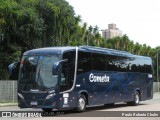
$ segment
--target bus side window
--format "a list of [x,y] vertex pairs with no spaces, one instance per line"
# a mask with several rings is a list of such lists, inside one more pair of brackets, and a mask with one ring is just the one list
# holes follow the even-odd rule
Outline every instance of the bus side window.
[[60,86],[61,84],[60,88],[60,91],[65,91],[71,89],[71,88],[73,84],[75,69],[75,53],[76,55],[75,51],[67,51],[69,52],[65,52],[63,55],[63,59],[68,59],[68,62],[64,62],[62,65],[62,67],[61,79]]
[[106,55],[106,60],[107,64],[106,62],[107,65],[106,70],[109,71],[118,71],[118,64],[117,60],[118,60],[116,56],[110,55]]
[[152,73],[152,61],[150,60],[146,60],[145,63],[145,72],[148,73]]
[[78,54],[79,58],[78,56],[78,65],[77,74],[80,74],[85,73],[91,71],[92,66],[91,61],[91,53],[79,51]]
[[96,53],[92,53],[92,62],[93,70],[101,71],[105,71],[106,62],[105,61],[105,55]]

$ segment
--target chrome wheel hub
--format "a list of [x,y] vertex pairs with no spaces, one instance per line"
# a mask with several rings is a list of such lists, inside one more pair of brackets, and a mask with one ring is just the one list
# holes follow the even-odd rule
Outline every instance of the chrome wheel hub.
[[80,98],[79,101],[79,107],[82,111],[84,109],[85,105],[85,100],[82,98]]
[[135,101],[137,105],[139,102],[139,95],[137,93],[135,96]]

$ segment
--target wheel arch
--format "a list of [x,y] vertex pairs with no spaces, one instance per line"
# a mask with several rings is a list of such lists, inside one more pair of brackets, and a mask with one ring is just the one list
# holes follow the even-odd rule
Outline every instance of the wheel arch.
[[141,90],[138,88],[134,90],[133,94],[135,94],[135,92],[138,92],[139,93],[140,101],[141,99]]
[[88,92],[85,90],[83,90],[79,92],[79,96],[81,94],[85,96],[86,100],[86,104],[88,105]]

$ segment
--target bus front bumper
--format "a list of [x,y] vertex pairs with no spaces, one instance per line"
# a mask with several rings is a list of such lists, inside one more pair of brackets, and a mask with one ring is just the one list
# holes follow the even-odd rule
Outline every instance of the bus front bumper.
[[23,99],[25,98],[19,95],[18,96],[18,107],[23,108],[50,108],[57,109],[57,105],[58,106],[56,102],[55,97],[45,98],[37,99],[33,98]]

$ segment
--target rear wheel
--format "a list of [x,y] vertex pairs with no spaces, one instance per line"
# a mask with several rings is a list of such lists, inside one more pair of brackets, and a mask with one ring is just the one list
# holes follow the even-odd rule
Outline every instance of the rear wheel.
[[134,94],[134,100],[130,102],[129,102],[126,104],[131,105],[135,106],[139,105],[140,99],[140,95],[138,91],[137,90]]
[[78,100],[78,104],[77,111],[80,112],[84,112],[86,108],[86,97],[84,95],[80,94]]

